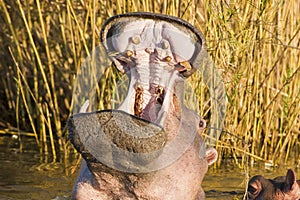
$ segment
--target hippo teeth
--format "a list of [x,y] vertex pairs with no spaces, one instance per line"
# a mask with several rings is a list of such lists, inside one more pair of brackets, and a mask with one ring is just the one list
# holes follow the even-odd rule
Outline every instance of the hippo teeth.
[[[170,105],[174,91],[174,86],[176,79],[180,77],[179,71],[171,61],[173,59],[171,55],[165,56],[165,54],[161,53],[155,48],[152,50],[148,48],[142,50],[127,50],[123,53],[120,53],[117,59],[122,61],[126,67],[123,67],[129,69],[130,83],[128,94],[123,103],[118,109],[158,124],[163,126],[165,119],[165,115],[166,115]],[[124,60],[124,55],[128,57]]]
[[129,76],[130,82],[128,93],[122,104],[118,109],[139,117],[156,123],[163,126],[165,122],[166,114],[168,113],[170,104],[172,104],[173,94],[176,94],[175,89],[175,84],[176,80],[182,79],[192,74],[195,70],[190,61],[194,58],[194,52],[200,50],[199,45],[195,37],[191,37],[188,30],[183,31],[181,26],[165,21],[138,18],[132,21],[128,21],[124,18],[107,24],[103,30],[101,37],[108,52],[118,70],[125,73]]

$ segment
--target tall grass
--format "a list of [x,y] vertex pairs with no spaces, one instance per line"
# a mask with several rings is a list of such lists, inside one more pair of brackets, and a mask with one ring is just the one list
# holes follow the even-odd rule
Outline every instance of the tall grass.
[[206,34],[211,54],[216,64],[223,72],[223,77],[226,85],[229,104],[225,125],[225,129],[246,141],[249,147],[243,148],[242,140],[238,141],[228,135],[223,136],[220,148],[225,147],[221,152],[245,159],[245,150],[250,154],[252,163],[257,158],[275,164],[282,163],[294,157],[294,161],[299,160],[299,146],[300,114],[300,34],[299,15],[297,11],[300,7],[299,1],[261,1],[251,2],[247,1],[237,2],[221,3],[221,2],[205,4],[206,17]]
[[[276,164],[293,159],[299,162],[300,110],[300,0],[282,1],[250,1],[244,0],[220,1],[205,0],[179,1],[161,0],[99,1],[92,0],[82,1],[39,1],[20,0],[10,1],[0,0],[0,22],[2,26],[0,32],[0,72],[2,78],[0,82],[0,102],[1,116],[0,120],[1,134],[15,134],[35,137],[37,145],[44,153],[51,153],[55,157],[58,153],[70,151],[70,146],[66,144],[66,122],[72,111],[72,90],[76,74],[79,70],[84,58],[99,44],[99,30],[105,19],[116,14],[138,11],[147,11],[178,16],[188,21],[204,33],[207,40],[209,53],[220,71],[227,91],[228,105],[223,133],[217,146],[220,155],[219,164],[223,158],[232,157],[242,168],[249,155],[252,163],[259,160]],[[201,81],[193,80],[194,87],[198,86],[199,102],[199,114],[206,117],[208,110],[205,86]],[[107,78],[115,79],[114,70],[107,70]],[[99,89],[100,98],[107,95],[108,91]],[[109,80],[102,82],[109,85]]]

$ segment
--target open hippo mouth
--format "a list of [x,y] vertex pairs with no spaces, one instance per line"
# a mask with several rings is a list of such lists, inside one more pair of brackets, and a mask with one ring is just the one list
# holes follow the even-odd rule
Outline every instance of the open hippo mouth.
[[[101,41],[108,55],[118,70],[128,75],[130,81],[127,94],[122,104],[115,110],[104,110],[95,112],[75,114],[69,120],[69,136],[73,144],[87,162],[90,168],[99,167],[99,163],[118,170],[135,173],[154,171],[169,165],[181,156],[194,140],[202,120],[195,113],[185,107],[183,103],[184,93],[184,80],[201,67],[207,55],[203,37],[193,26],[178,18],[163,15],[147,13],[130,13],[111,17],[104,25],[101,32]],[[200,151],[200,157],[204,157],[204,151]]]
[[117,68],[122,72],[130,74],[130,82],[129,91],[125,100],[119,109],[163,126],[173,97],[175,95],[180,98],[179,94],[183,94],[183,91],[176,91],[184,88],[176,88],[176,83],[191,75],[196,69],[192,64],[196,57],[205,55],[199,54],[204,47],[203,40],[200,34],[195,34],[195,29],[177,18],[173,18],[169,16],[155,15],[147,13],[139,14],[130,14],[114,17],[107,21],[102,30],[101,38],[105,47],[112,58]]

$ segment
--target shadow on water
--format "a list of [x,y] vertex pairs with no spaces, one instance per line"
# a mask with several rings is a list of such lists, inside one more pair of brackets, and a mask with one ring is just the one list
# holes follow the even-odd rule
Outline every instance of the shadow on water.
[[[77,161],[77,157],[71,156],[69,159],[69,166],[66,166],[66,163],[62,162],[48,162],[40,153],[36,146],[35,141],[31,138],[24,138],[23,142],[27,145],[24,147],[25,151],[20,153],[18,149],[17,139],[14,139],[10,136],[0,136],[0,200],[25,199],[61,200],[70,199],[71,193],[77,174],[78,170],[74,173],[70,173],[70,167],[74,166]],[[202,186],[205,191],[207,200],[229,200],[242,199],[245,191],[245,182],[246,172],[237,168],[234,164],[227,164],[217,169],[210,167],[208,172],[204,179]],[[277,168],[273,169],[263,168],[260,166],[255,166],[249,169],[249,176],[251,177],[257,174],[261,174],[268,178],[273,178],[280,175],[285,175],[287,167]],[[297,178],[300,178],[299,170],[296,169]]]

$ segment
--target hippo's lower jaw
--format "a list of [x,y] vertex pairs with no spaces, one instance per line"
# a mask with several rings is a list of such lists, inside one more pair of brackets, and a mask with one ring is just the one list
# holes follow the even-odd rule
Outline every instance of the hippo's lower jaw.
[[[205,122],[192,111],[186,108],[183,103],[183,83],[185,78],[195,71],[192,62],[200,58],[205,47],[202,36],[182,20],[162,15],[144,14],[135,14],[122,15],[110,19],[104,26],[101,37],[108,54],[112,56],[117,68],[128,75],[130,79],[128,93],[122,105],[116,110],[108,110],[89,113],[83,113],[72,116],[69,122],[69,136],[73,144],[84,158],[78,179],[73,192],[73,199],[148,199],[159,200],[204,199],[204,193],[200,185],[209,165],[216,160],[217,152],[213,149],[206,150],[201,135]],[[197,64],[202,64],[199,60]]]
[[[124,173],[104,166],[100,164],[90,163],[92,169],[98,169],[98,171],[91,172],[87,166],[84,160],[81,167],[80,175],[74,188],[72,197],[75,199],[124,199],[137,200],[144,199],[167,200],[165,199],[176,200],[187,199],[189,200],[204,199],[205,196],[200,184],[202,181],[203,177],[207,170],[207,161],[199,159],[198,152],[194,151],[192,146],[181,158],[171,165],[161,170],[149,173],[137,174]],[[194,160],[191,163],[189,159]]]
[[[167,149],[162,148],[158,155],[149,153],[150,156],[138,157],[138,155],[128,152],[121,155],[120,153],[111,151],[112,147],[117,145],[118,141],[111,140],[110,147],[98,139],[99,134],[92,132],[85,134],[84,130],[91,130],[97,131],[103,129],[93,122],[95,119],[99,121],[98,113],[110,113],[109,111],[99,112],[75,115],[70,121],[73,127],[70,131],[71,140],[74,145],[82,155],[85,160],[82,164],[79,176],[73,192],[73,199],[155,199],[159,200],[170,199],[186,199],[190,200],[199,199],[204,199],[204,194],[200,184],[207,170],[207,166],[216,160],[217,152],[213,149],[205,150],[204,143],[200,135],[202,130],[199,127],[195,135],[188,132],[189,129],[182,129],[177,136],[178,142],[181,138],[181,143],[176,142]],[[151,139],[158,142],[152,145],[149,143],[147,150],[150,152],[160,147],[164,142],[164,132],[156,134],[156,136],[162,135],[159,139]],[[175,117],[172,119],[175,124],[169,124],[166,128],[166,132],[178,129],[179,119]],[[192,112],[187,110],[182,113],[189,113],[189,118],[188,122],[193,122],[195,128],[197,116]],[[95,158],[93,148],[100,150],[100,157]],[[185,127],[192,126],[184,120],[181,124]],[[89,146],[83,144],[81,140],[88,142],[90,138]],[[155,125],[152,130],[161,130]],[[111,112],[117,114],[123,113],[118,111]],[[191,142],[185,138],[193,138]],[[119,143],[121,149],[124,143]],[[122,119],[126,121],[125,114]],[[146,121],[141,120],[140,122],[147,123]],[[100,144],[99,148],[96,147]],[[106,150],[108,151],[105,155]]]
[[78,114],[71,117],[69,121],[69,136],[74,146],[82,155],[89,165],[91,171],[103,171],[103,167],[101,170],[97,166],[102,164],[120,171],[132,173],[138,173],[152,171],[150,163],[161,154],[162,150],[166,143],[167,139],[166,133],[161,127],[139,118],[119,110],[103,110],[95,112]]
[[[82,155],[85,160],[82,164],[79,176],[73,192],[73,199],[155,199],[159,200],[170,199],[186,199],[190,200],[199,199],[204,199],[204,194],[200,184],[207,170],[207,166],[216,160],[217,152],[213,149],[205,150],[204,143],[201,137],[202,128],[197,128],[196,133],[190,132],[190,127],[196,127],[199,123],[198,118],[192,111],[186,110],[182,112],[183,118],[174,117],[174,109],[166,119],[172,118],[172,124],[166,124],[165,130],[153,124],[148,124],[149,122],[130,116],[131,121],[126,119],[129,115],[119,111],[102,111],[91,113],[83,113],[72,117],[70,121],[70,135],[72,143]],[[133,124],[147,125],[147,129],[156,130],[157,134],[153,136],[155,138],[149,138],[149,144],[142,145],[142,148],[128,144],[125,137],[123,142],[118,141],[118,137],[111,139],[109,144],[99,140],[101,133],[97,134],[99,130],[104,130],[109,127],[115,129],[123,126],[114,124],[110,126],[105,120],[104,127],[99,126],[96,122],[103,121],[103,115],[111,119],[118,119],[118,113],[122,118],[122,122],[126,121],[133,126]],[[117,151],[120,148],[142,152],[140,155],[129,151]],[[178,135],[165,137],[164,133],[176,132]],[[170,138],[174,139],[173,144],[169,140]],[[145,149],[148,153],[144,154]],[[119,130],[121,133],[124,129]]]

